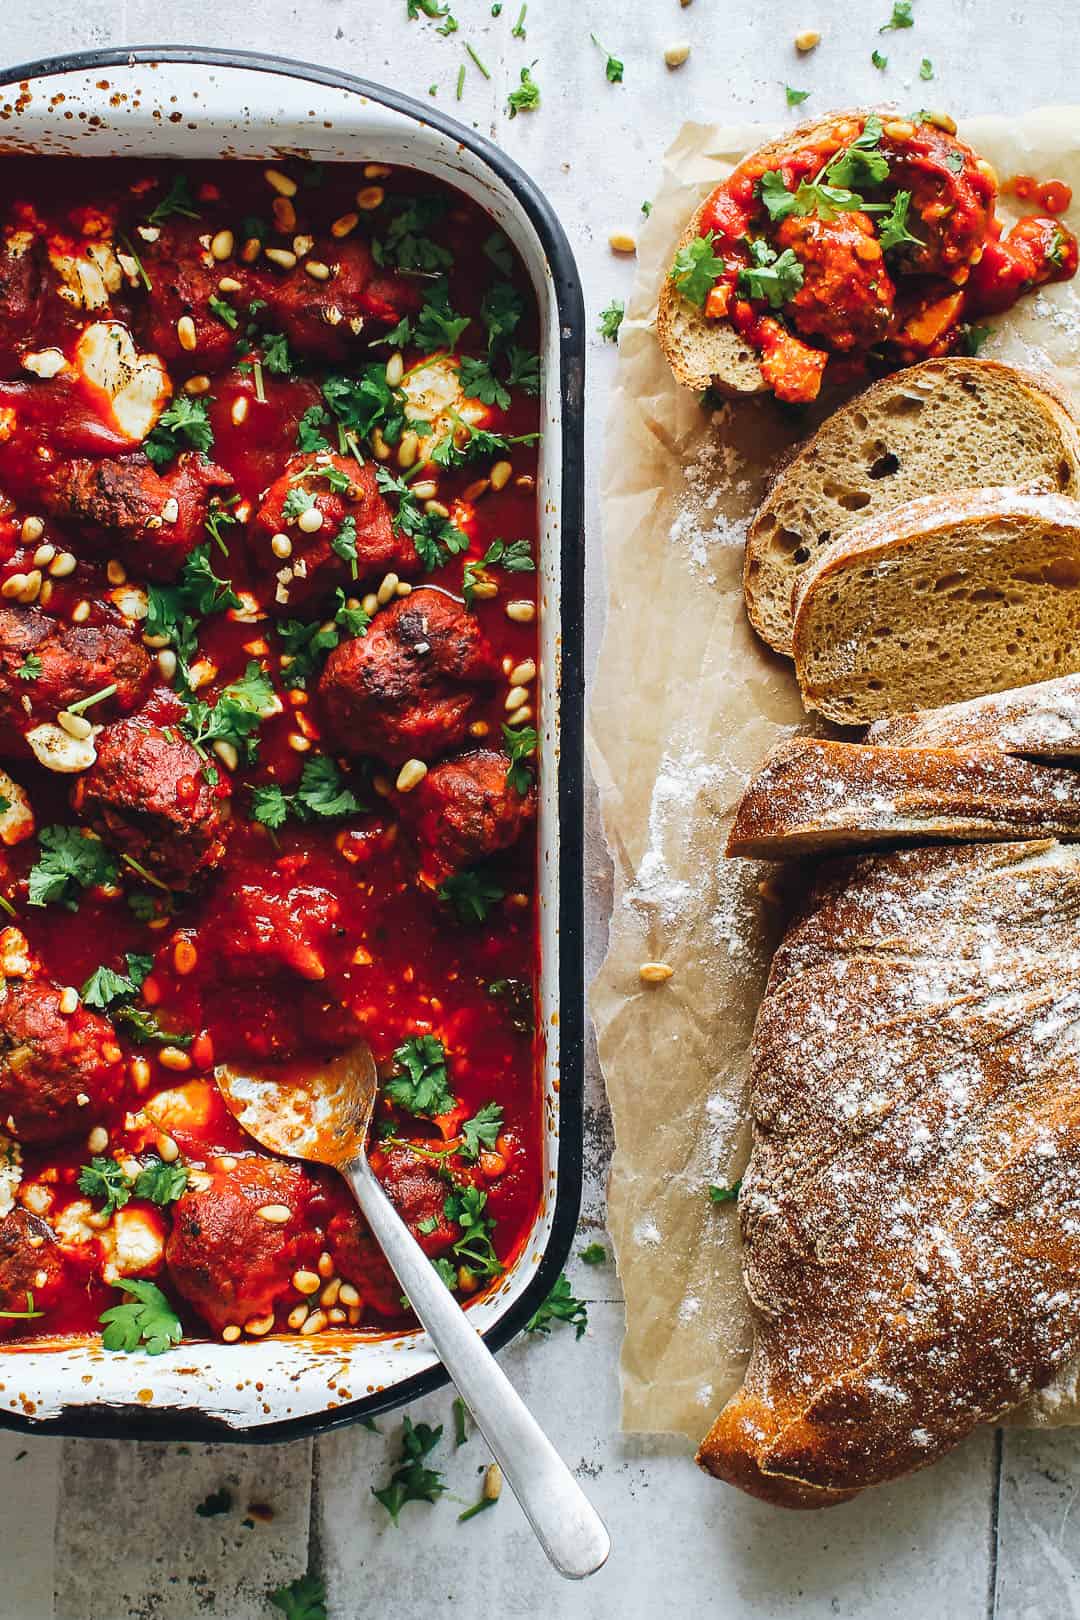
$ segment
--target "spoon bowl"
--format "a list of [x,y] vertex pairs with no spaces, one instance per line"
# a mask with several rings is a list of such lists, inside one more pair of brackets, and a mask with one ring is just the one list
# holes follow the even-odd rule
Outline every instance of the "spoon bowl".
[[360,1041],[344,1053],[313,1066],[271,1069],[257,1075],[220,1064],[214,1073],[223,1100],[242,1128],[262,1146],[275,1153],[320,1163],[339,1169],[362,1155],[378,1091],[378,1075],[371,1048]]

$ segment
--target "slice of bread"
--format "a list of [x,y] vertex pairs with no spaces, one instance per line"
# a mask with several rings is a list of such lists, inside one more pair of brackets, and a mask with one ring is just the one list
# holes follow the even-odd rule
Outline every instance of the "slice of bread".
[[906,748],[992,748],[1004,753],[1035,758],[1080,758],[1080,673],[937,708],[917,711],[880,720],[870,726],[863,741],[871,745]]
[[771,861],[818,854],[841,854],[873,846],[915,842],[985,840],[1080,836],[1080,773],[1005,756],[993,751],[881,747],[798,737],[777,746],[747,787],[737,808],[725,853]]
[[839,724],[864,724],[919,707],[932,707],[1080,671],[1080,504],[1063,496],[1005,489],[974,489],[919,499],[857,526],[822,552],[796,584],[793,651],[804,704]]
[[914,498],[967,486],[1041,485],[1069,496],[1080,494],[1080,428],[1068,398],[1051,379],[987,360],[948,357],[913,366],[871,386],[838,411],[780,468],[748,531],[744,568],[744,591],[748,615],[758,634],[779,653],[792,654],[792,586],[822,551],[857,525]]
[[[702,309],[683,298],[669,275],[665,275],[658,297],[657,336],[677,382],[699,393],[711,387],[728,396],[744,396],[769,392],[761,373],[757,355],[750,344],[738,335],[727,320],[707,320]],[[757,155],[767,166],[775,166],[807,143],[825,137],[831,130],[850,128],[844,138],[851,139],[869,113],[849,110],[830,114],[827,118],[807,121],[760,148]],[[676,251],[702,233],[702,217],[707,198],[698,206],[678,242]]]

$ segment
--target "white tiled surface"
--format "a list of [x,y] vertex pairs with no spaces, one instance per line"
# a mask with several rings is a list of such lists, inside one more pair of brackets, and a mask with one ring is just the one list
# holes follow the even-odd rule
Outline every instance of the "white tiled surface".
[[[653,1620],[654,1615],[721,1615],[732,1620],[803,1617],[1053,1620],[1080,1615],[1080,1540],[1072,1510],[1080,1484],[1080,1436],[983,1435],[930,1473],[826,1515],[777,1515],[703,1478],[677,1442],[618,1435],[616,1370],[621,1316],[612,1269],[575,1267],[577,1290],[594,1300],[589,1335],[513,1345],[503,1361],[605,1512],[616,1547],[607,1569],[584,1587],[566,1587],[548,1572],[512,1499],[461,1527],[455,1502],[410,1508],[397,1532],[370,1496],[396,1443],[397,1424],[342,1431],[310,1447],[192,1448],[26,1440],[0,1434],[1,1620],[272,1620],[265,1590],[311,1564],[327,1575],[333,1620],[365,1616],[426,1620],[462,1612],[481,1620],[543,1614],[551,1620]],[[384,80],[421,97],[437,82],[440,102],[501,142],[541,180],[559,209],[578,255],[590,316],[629,285],[630,267],[614,261],[605,244],[611,227],[634,222],[656,176],[659,155],[684,118],[783,117],[783,82],[815,92],[805,111],[888,95],[910,105],[940,104],[960,114],[1075,99],[1076,11],[1063,0],[915,0],[916,28],[877,38],[892,0],[696,0],[685,10],[671,0],[530,0],[525,42],[509,38],[521,0],[504,0],[502,17],[490,18],[490,0],[456,0],[461,32],[444,40],[427,23],[406,21],[404,0],[79,0],[13,0],[0,23],[0,55],[7,64],[96,45],[174,42],[276,51]],[[595,479],[613,353],[594,339],[590,352],[589,658],[594,658],[602,612]],[[609,1130],[594,1063],[590,1065],[584,1239],[601,1223]],[[607,909],[606,861],[589,807],[589,970],[602,955]],[[533,60],[544,100],[540,113],[507,121],[504,93]],[[446,1463],[453,1492],[474,1501],[484,1449],[475,1436]],[[452,93],[466,38],[493,72],[489,83],[470,67],[462,103]],[[626,83],[608,87],[589,29],[626,62]],[[235,1506],[220,1518],[198,1518],[194,1505],[219,1485],[230,1489]],[[662,65],[663,48],[683,36],[693,42],[691,61],[675,75]],[[820,28],[825,41],[810,60],[797,60],[790,41],[804,27]],[[452,1428],[448,1394],[413,1413]],[[868,60],[877,45],[892,58],[884,80]],[[273,1517],[244,1526],[251,1502],[267,1504]],[[921,56],[934,62],[933,88],[917,78]]]

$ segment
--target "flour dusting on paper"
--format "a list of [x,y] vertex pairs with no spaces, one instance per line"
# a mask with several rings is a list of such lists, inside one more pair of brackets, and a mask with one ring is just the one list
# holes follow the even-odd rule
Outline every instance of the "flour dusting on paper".
[[[742,552],[746,529],[777,456],[790,444],[798,420],[765,399],[741,400],[711,412],[674,383],[654,337],[656,294],[686,220],[702,197],[773,130],[717,128],[686,124],[666,156],[664,178],[638,244],[638,281],[621,330],[619,374],[606,436],[607,460],[602,487],[609,600],[607,629],[593,694],[589,743],[615,869],[615,904],[607,959],[593,986],[592,1007],[616,1130],[608,1219],[628,1308],[622,1364],[624,1428],[640,1431],[672,1430],[697,1441],[741,1379],[751,1341],[735,1205],[709,1202],[709,1183],[733,1184],[749,1148],[745,1090],[748,1047],[778,922],[778,909],[759,892],[767,867],[721,855],[731,811],[746,781],[776,742],[807,725],[788,662],[771,654],[748,629],[741,599]],[[967,122],[959,131],[1003,173],[1054,174],[1080,194],[1080,111],[1057,110]],[[995,359],[1050,367],[1080,397],[1080,290],[1067,282],[1044,289],[996,322],[985,353]],[[1020,1415],[1029,1423],[1076,1421],[1080,1405],[1080,1364],[1072,1365]],[[637,968],[646,960],[668,962],[674,973],[661,985],[642,985]]]

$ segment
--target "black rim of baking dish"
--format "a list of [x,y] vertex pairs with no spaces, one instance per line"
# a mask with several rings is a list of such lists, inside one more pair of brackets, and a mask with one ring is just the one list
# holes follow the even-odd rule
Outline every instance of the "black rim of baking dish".
[[[496,145],[444,113],[382,85],[335,70],[263,53],[165,45],[69,53],[0,71],[0,88],[78,71],[165,63],[247,69],[355,93],[440,131],[476,155],[502,181],[527,214],[546,254],[559,316],[563,455],[561,501],[561,733],[557,758],[560,880],[558,928],[560,937],[559,1010],[560,1033],[558,1175],[552,1227],[542,1261],[523,1293],[483,1337],[491,1350],[499,1350],[520,1331],[553,1286],[568,1257],[577,1222],[582,1190],[584,989],[583,928],[583,608],[584,308],[580,281],[568,239],[550,203],[529,175]],[[38,1434],[160,1440],[199,1440],[259,1444],[280,1442],[319,1433],[394,1409],[447,1385],[448,1375],[440,1363],[397,1384],[334,1408],[251,1427],[237,1427],[188,1406],[164,1409],[110,1404],[65,1407],[57,1417],[40,1420],[0,1409],[0,1427]]]

